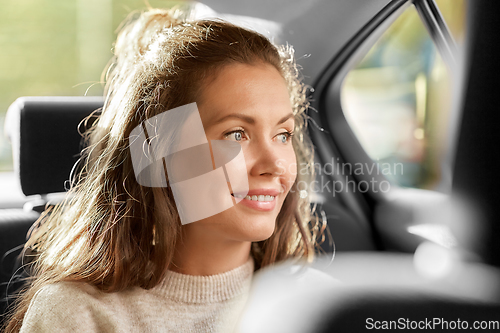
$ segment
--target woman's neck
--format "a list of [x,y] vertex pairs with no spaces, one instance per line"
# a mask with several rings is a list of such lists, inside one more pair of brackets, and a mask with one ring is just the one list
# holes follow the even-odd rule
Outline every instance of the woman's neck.
[[251,245],[251,241],[242,241],[230,239],[219,233],[215,232],[209,228],[204,228],[200,225],[183,225],[182,236],[176,246],[174,257],[169,269],[175,272],[190,275],[196,275],[205,276],[223,273],[239,267],[247,262],[250,254]]

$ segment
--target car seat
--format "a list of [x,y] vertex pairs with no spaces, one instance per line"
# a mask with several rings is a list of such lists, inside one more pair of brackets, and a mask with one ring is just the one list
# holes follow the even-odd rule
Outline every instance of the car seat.
[[53,204],[62,198],[61,194],[67,189],[70,172],[79,156],[81,148],[81,136],[78,131],[78,127],[81,121],[95,110],[102,107],[104,100],[100,97],[23,97],[17,99],[8,109],[6,121],[6,132],[11,142],[13,151],[14,168],[20,182],[22,192],[28,197],[23,209],[0,209],[0,314],[2,318],[9,301],[8,296],[23,285],[18,279],[23,272],[18,257],[26,240],[27,233],[32,224],[36,221],[47,204]]

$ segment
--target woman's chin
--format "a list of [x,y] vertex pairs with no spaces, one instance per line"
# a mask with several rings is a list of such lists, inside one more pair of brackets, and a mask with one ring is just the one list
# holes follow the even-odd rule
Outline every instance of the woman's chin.
[[249,228],[245,228],[244,233],[246,234],[245,238],[250,241],[255,242],[263,241],[271,237],[275,230],[275,220],[271,221],[265,221],[253,220]]

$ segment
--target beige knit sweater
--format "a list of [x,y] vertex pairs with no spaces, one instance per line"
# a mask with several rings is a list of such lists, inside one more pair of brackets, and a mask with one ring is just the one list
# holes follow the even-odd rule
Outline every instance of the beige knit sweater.
[[113,293],[105,293],[90,285],[79,282],[62,282],[49,285],[41,289],[32,300],[21,329],[21,333],[30,332],[232,332],[242,310],[248,295],[254,268],[254,260],[250,258],[244,265],[225,273],[209,276],[191,276],[169,271],[164,281],[159,285],[149,290],[137,287],[124,291]]

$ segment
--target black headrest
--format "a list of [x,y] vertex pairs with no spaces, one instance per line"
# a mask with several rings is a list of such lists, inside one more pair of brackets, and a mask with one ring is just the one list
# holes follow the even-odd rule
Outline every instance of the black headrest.
[[95,110],[101,108],[103,104],[103,97],[20,97],[8,108],[6,123],[6,132],[11,141],[13,149],[14,167],[19,177],[22,190],[25,195],[45,194],[61,192],[65,192],[65,181],[69,179],[70,172],[73,166],[78,159],[81,149],[81,136],[78,132],[78,126],[81,121]]

